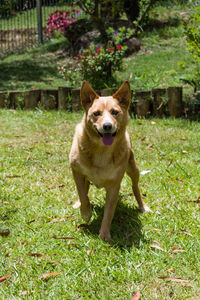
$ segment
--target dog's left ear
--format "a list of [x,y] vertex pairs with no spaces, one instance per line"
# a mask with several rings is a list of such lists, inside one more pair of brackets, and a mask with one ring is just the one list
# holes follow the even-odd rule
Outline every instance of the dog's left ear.
[[80,93],[81,103],[82,106],[87,112],[90,107],[95,99],[99,98],[99,96],[92,88],[88,83],[87,81],[84,81],[82,85]]
[[118,100],[120,105],[121,106],[128,110],[129,106],[130,106],[131,92],[130,85],[128,81],[125,81],[118,90],[112,97]]

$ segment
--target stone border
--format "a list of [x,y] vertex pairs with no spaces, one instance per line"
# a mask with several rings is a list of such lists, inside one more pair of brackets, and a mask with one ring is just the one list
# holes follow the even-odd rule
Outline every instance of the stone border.
[[[81,109],[80,96],[80,89],[64,86],[57,89],[52,88],[46,89],[30,90],[22,92],[23,91],[0,91],[0,108],[21,109],[34,109],[38,107],[41,107],[46,110],[60,110],[77,111]],[[150,116],[161,117],[164,115],[169,116],[180,117],[184,115],[196,114],[200,114],[199,105],[194,111],[194,107],[185,107],[182,98],[182,87],[168,87],[167,89],[163,88],[155,88],[150,91],[138,90],[132,91],[132,100],[130,108],[130,113],[133,114],[139,118],[146,118]],[[117,88],[113,88],[111,89],[104,89],[98,92],[99,95],[104,96],[108,96],[114,94]]]

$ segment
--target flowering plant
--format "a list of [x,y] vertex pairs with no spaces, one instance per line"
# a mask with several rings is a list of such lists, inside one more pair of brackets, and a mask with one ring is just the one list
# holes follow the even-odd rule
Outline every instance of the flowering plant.
[[55,32],[64,32],[66,28],[67,27],[71,24],[77,21],[76,17],[83,12],[81,10],[73,9],[70,11],[63,11],[65,10],[59,11],[57,10],[49,15],[46,21],[47,23],[46,29],[45,32],[47,38],[50,38],[54,36],[55,34]]
[[126,48],[126,46],[117,45],[110,40],[105,48],[97,48],[97,51],[94,46],[91,46],[90,49],[84,51],[83,54],[79,56],[80,62],[80,68],[83,79],[84,79],[90,82],[94,88],[99,89],[103,88],[107,85],[113,85],[116,81],[114,76],[114,72],[122,69],[122,61]]

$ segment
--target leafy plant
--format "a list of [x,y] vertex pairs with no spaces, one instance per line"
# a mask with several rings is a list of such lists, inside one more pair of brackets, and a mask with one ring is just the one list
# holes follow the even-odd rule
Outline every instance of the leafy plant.
[[61,75],[66,81],[66,85],[68,85],[72,87],[77,87],[82,79],[80,72],[80,67],[78,63],[76,56],[73,61],[68,61],[66,65],[59,65],[58,67],[58,71]]
[[83,12],[81,10],[73,9],[70,11],[65,11],[63,10],[59,11],[57,10],[49,15],[47,19],[47,24],[45,32],[47,38],[52,38],[54,35],[55,37],[56,32],[63,33],[68,26],[73,23],[77,21],[77,16]]
[[200,89],[200,6],[193,11],[193,12],[190,17],[189,22],[185,23],[186,42],[188,46],[188,49],[190,52],[194,61],[195,66],[196,64],[196,69],[194,73],[189,75],[186,75],[185,78],[180,79],[194,87],[194,92],[195,92]]
[[122,69],[122,61],[126,48],[126,46],[117,45],[109,41],[105,48],[97,48],[97,51],[93,45],[89,49],[84,51],[83,55],[80,55],[80,66],[82,77],[93,85],[94,88],[99,89],[105,87],[105,84],[109,85],[113,85],[117,82],[114,76],[114,72]]

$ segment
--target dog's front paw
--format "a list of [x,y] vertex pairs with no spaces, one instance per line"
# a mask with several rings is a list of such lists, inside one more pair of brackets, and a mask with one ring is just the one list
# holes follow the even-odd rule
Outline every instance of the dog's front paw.
[[140,207],[140,212],[144,213],[147,212],[152,212],[152,210],[145,204],[144,206]]
[[108,231],[106,231],[100,230],[100,234],[99,235],[102,240],[109,241],[111,238],[110,232]]
[[81,216],[82,217],[84,221],[88,223],[90,221],[92,214],[92,210],[91,206],[87,207],[84,207],[83,209],[82,205],[80,208]]

